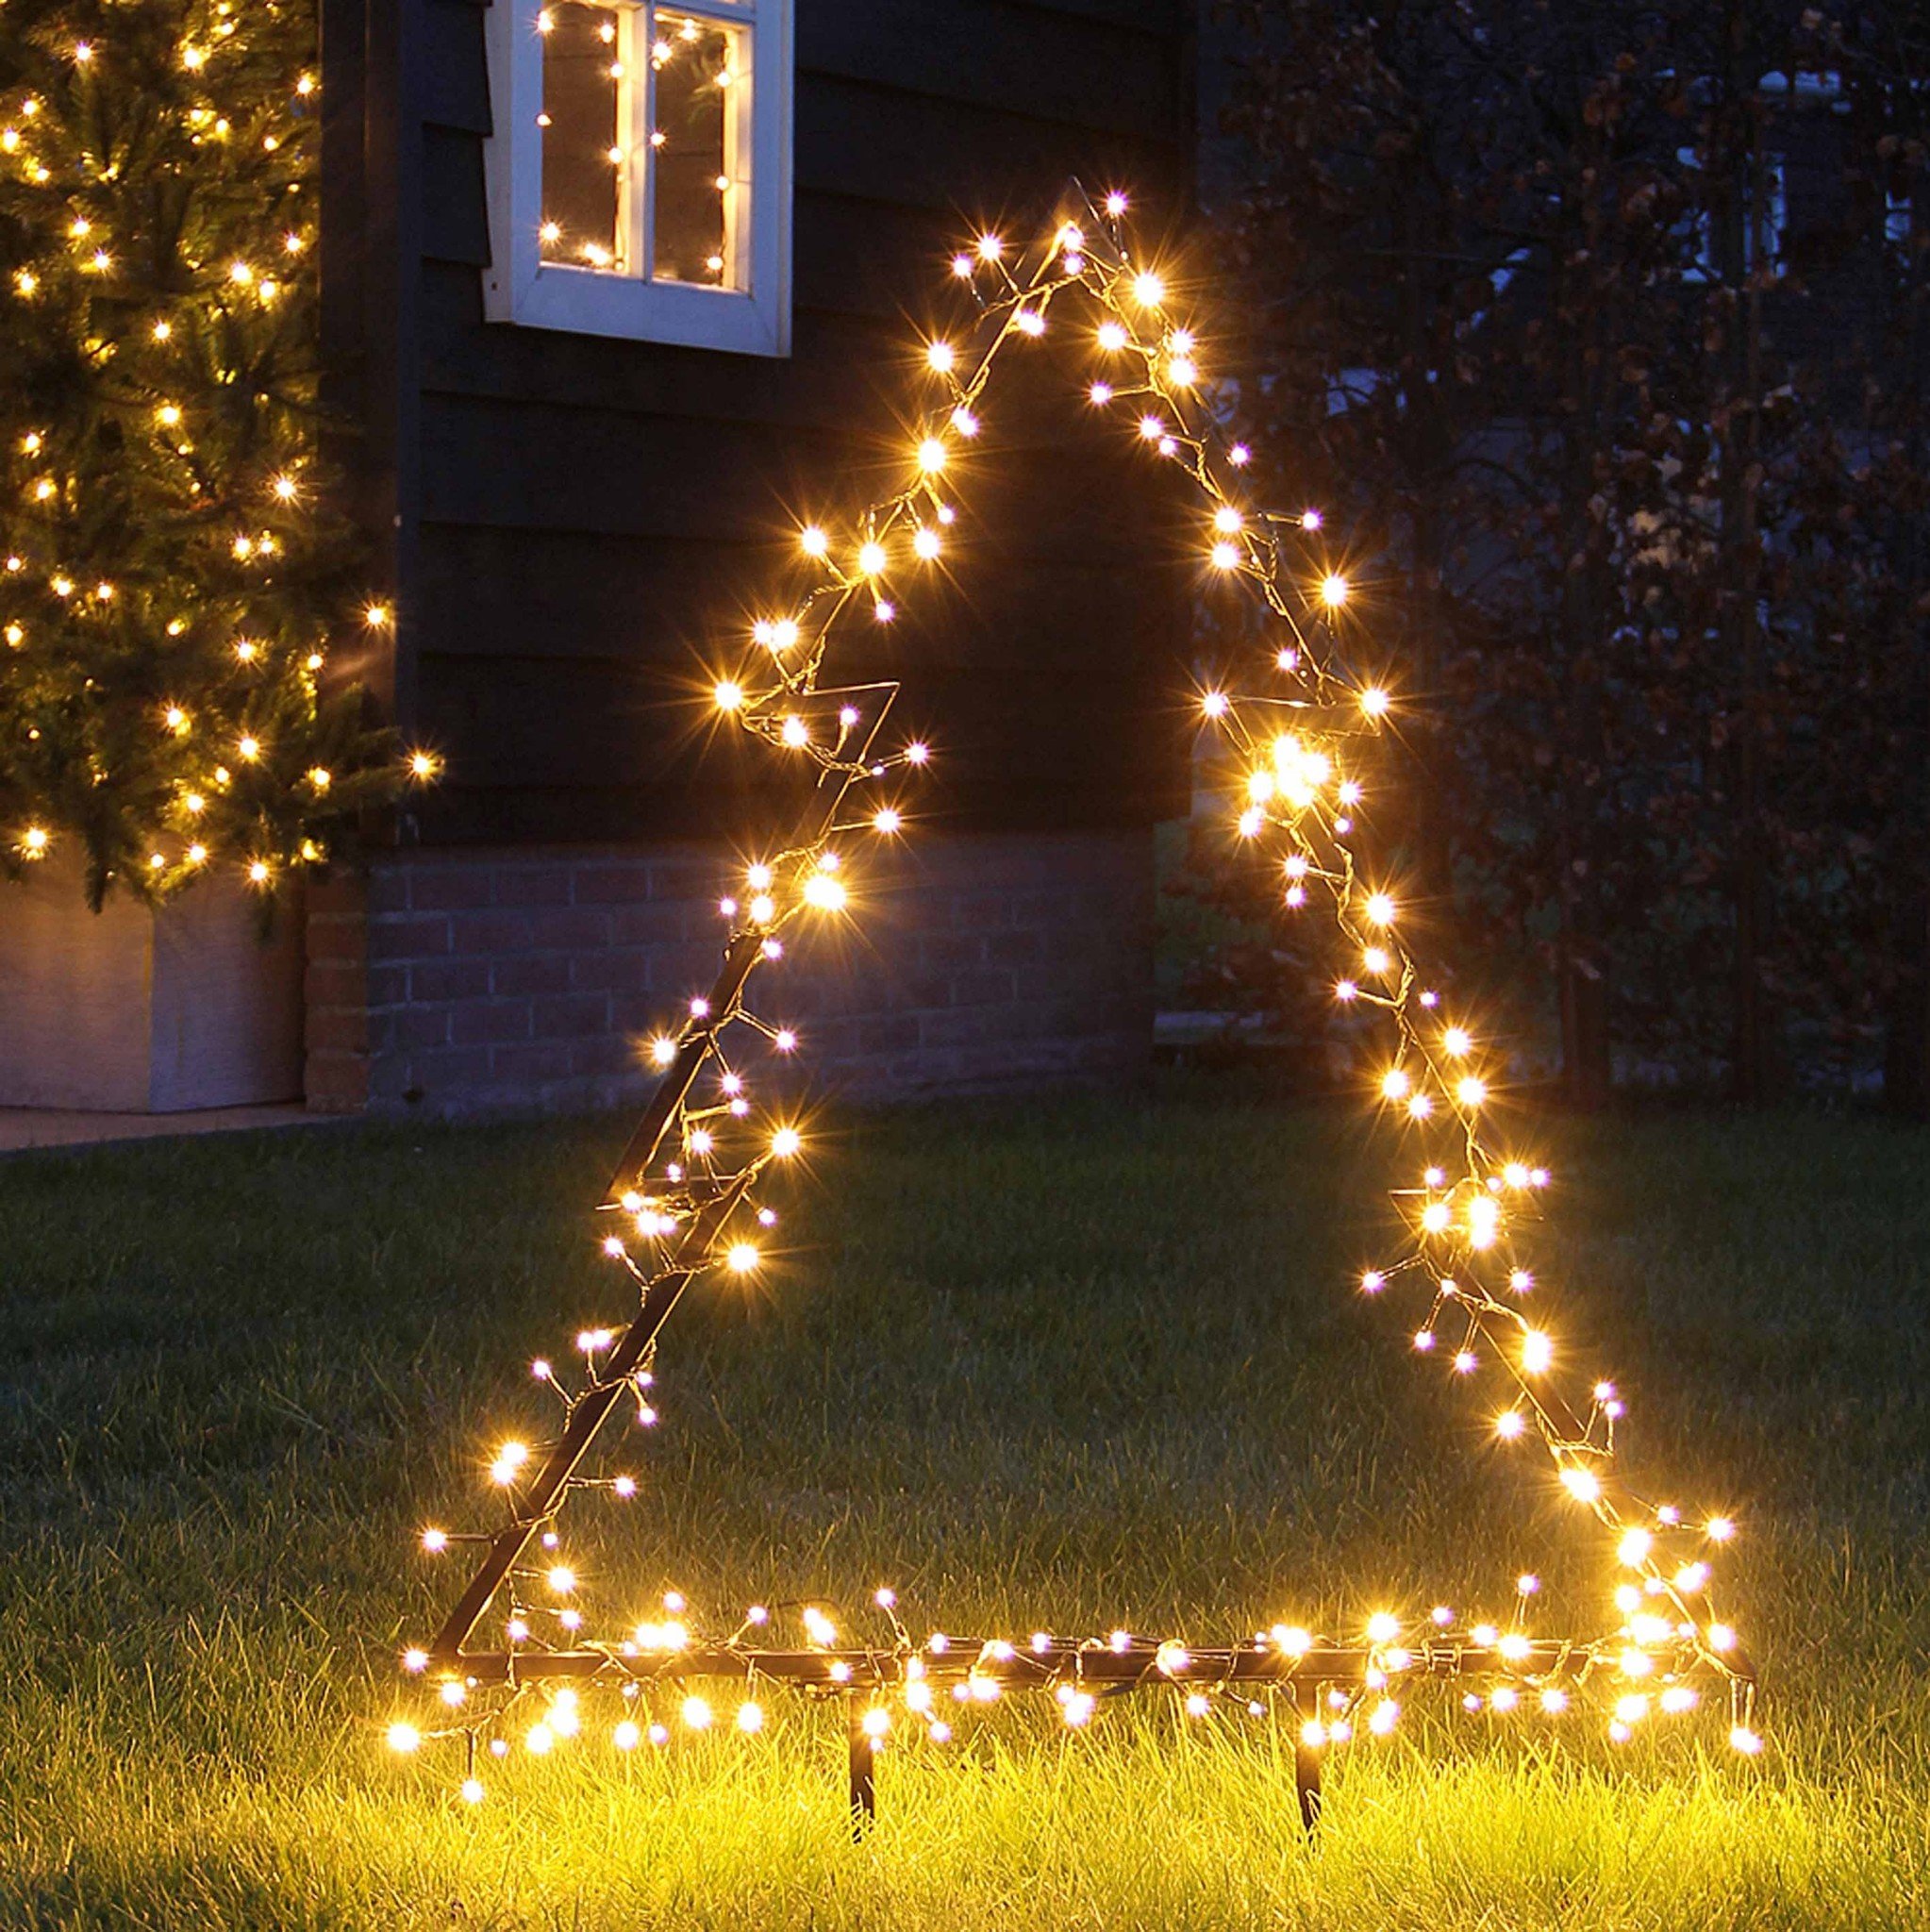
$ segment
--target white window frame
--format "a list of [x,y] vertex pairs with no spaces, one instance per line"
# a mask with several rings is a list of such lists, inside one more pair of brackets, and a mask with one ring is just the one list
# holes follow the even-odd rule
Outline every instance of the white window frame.
[[791,290],[793,0],[674,0],[675,10],[745,29],[751,38],[749,181],[732,191],[744,198],[750,237],[740,259],[748,286],[726,288],[657,280],[541,259],[542,43],[537,24],[544,0],[494,0],[488,11],[492,135],[485,143],[491,260],[483,274],[485,313],[491,322],[772,357],[790,354]]
[[[1745,202],[1743,238],[1745,275],[1753,274],[1766,242],[1772,277],[1780,281],[1786,271],[1784,252],[1789,230],[1787,155],[1772,151],[1763,157],[1767,208],[1759,221],[1751,198]],[[1692,242],[1695,259],[1681,275],[1685,282],[1702,286],[1721,282],[1708,211],[1692,211],[1681,230]],[[1677,149],[1678,161],[1699,172],[1702,164],[1694,147]]]

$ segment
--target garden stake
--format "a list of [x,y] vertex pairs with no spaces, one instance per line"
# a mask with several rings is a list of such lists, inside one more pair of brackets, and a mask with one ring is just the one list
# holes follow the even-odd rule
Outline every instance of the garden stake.
[[[1322,1763],[1320,1750],[1309,1740],[1306,1726],[1311,1707],[1303,1688],[1296,1684],[1292,1692],[1292,1704],[1297,1722],[1294,1747],[1295,1784],[1301,1821],[1305,1831],[1311,1839],[1319,1821],[1322,1804]],[[1318,1702],[1318,1686],[1313,1703]]]
[[844,1697],[847,1724],[850,1810],[854,1841],[861,1842],[875,1817],[875,1743],[865,1724],[865,1709],[855,1691]]

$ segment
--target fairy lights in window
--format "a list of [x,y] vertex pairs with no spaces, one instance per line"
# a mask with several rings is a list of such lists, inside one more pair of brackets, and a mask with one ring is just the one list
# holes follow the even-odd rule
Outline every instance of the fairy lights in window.
[[747,287],[753,26],[745,22],[647,5],[598,6],[580,0],[557,0],[537,16],[542,57],[541,258],[544,262],[621,276],[731,290]]

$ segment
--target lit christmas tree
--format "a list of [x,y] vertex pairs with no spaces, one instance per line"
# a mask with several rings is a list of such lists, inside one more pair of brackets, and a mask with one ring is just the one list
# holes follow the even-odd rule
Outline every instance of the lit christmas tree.
[[236,867],[264,890],[339,845],[357,814],[434,762],[400,759],[389,734],[374,727],[361,692],[328,676],[330,632],[391,619],[358,576],[356,547],[318,454],[315,185],[319,124],[313,13],[298,0],[208,5],[192,0],[7,0],[0,20],[0,861],[11,873],[72,838],[81,848],[93,904],[116,882],[153,898],[214,867]]

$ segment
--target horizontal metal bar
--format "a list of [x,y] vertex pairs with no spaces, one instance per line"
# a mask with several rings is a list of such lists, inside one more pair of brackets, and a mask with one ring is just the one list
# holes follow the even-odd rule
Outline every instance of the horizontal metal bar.
[[[1169,1682],[1197,1686],[1223,1683],[1363,1683],[1372,1668],[1385,1668],[1386,1649],[1364,1645],[1320,1645],[1295,1656],[1260,1644],[1187,1650],[1183,1663],[1171,1654],[1162,1667],[1159,1647],[1140,1642],[1126,1649],[1057,1641],[1046,1648],[1014,1647],[1006,1655],[990,1655],[979,1641],[953,1638],[943,1653],[917,1652],[924,1680],[945,1686],[979,1676],[1011,1689],[1039,1688],[1073,1680],[1111,1688]],[[889,1650],[751,1649],[726,1645],[692,1645],[675,1651],[634,1649],[468,1653],[439,1666],[443,1674],[460,1674],[474,1685],[609,1676],[641,1680],[757,1675],[827,1689],[872,1688],[906,1682],[908,1655]],[[1497,1647],[1428,1642],[1410,1649],[1408,1668],[1389,1674],[1392,1682],[1420,1676],[1572,1679],[1584,1674],[1592,1659],[1587,1646],[1540,1639],[1510,1657]],[[1677,1652],[1653,1652],[1658,1674],[1683,1671],[1701,1659],[1685,1644]]]

